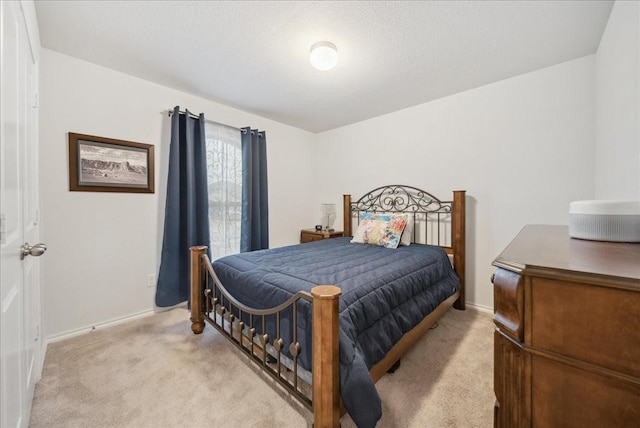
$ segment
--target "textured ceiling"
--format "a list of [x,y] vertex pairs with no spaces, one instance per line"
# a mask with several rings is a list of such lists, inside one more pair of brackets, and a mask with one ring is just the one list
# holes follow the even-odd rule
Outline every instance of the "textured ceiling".
[[[488,1],[398,2],[371,1],[349,2],[318,1],[314,2],[98,1],[35,1],[43,47],[313,132],[324,131],[415,105],[596,52],[612,6],[612,1]],[[310,66],[308,56],[310,45],[323,39],[337,44],[339,56],[338,66],[330,71],[317,71]]]

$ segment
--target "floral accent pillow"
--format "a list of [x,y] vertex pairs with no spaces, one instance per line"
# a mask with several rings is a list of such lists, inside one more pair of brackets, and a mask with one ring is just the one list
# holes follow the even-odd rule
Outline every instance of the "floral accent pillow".
[[377,245],[395,249],[399,245],[402,234],[406,226],[408,219],[408,215],[404,214],[381,214],[363,213],[361,216],[361,221],[351,242]]
[[391,220],[392,216],[402,216],[406,217],[406,225],[402,233],[400,240],[399,245],[407,246],[411,244],[411,242],[413,235],[414,224],[414,220],[413,216],[407,213],[383,213],[361,212],[360,215],[360,221],[371,219],[387,221]]
[[387,227],[388,221],[368,218],[361,221],[358,226],[353,238],[350,242],[353,243],[357,243],[379,245],[381,239],[384,233],[385,228]]
[[406,226],[407,222],[407,215],[399,214],[394,214],[388,222],[378,245],[383,246],[387,248],[397,248],[400,242],[402,234]]

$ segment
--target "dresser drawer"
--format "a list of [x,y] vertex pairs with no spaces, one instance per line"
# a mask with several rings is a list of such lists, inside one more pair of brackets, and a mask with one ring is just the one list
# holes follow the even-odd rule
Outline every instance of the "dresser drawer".
[[326,239],[322,235],[318,234],[314,234],[302,232],[301,235],[301,240],[300,238],[301,243],[306,243],[314,241]]
[[534,355],[531,363],[532,419],[532,428],[560,427],[565,428],[608,427],[612,428],[637,426],[640,419],[640,386],[613,378],[602,374],[581,369],[556,361]]
[[530,337],[525,337],[525,342],[539,348],[636,377],[640,377],[640,302],[640,292],[618,288],[540,278],[532,278],[531,289],[531,314]]

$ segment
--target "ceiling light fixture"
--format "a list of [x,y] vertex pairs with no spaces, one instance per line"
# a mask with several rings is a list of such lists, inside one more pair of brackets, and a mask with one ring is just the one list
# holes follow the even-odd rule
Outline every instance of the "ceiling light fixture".
[[316,42],[311,48],[310,55],[310,61],[313,67],[319,70],[325,71],[334,68],[336,65],[338,60],[337,49],[334,43],[326,41]]

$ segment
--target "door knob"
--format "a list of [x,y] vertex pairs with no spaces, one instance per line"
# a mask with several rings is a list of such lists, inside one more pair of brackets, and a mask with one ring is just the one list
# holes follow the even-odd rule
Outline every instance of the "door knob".
[[26,256],[30,255],[36,257],[40,256],[46,252],[47,248],[46,244],[40,243],[30,246],[27,241],[21,248],[21,260],[25,258]]

